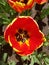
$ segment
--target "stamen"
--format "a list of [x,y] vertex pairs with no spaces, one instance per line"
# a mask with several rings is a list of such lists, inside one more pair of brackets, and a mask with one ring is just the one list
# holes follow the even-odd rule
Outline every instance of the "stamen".
[[22,32],[25,34],[27,34],[27,31],[25,30]]
[[17,41],[20,41],[21,39],[21,35],[18,33],[15,34]]
[[17,33],[15,34],[16,38],[19,38],[19,33]]
[[17,31],[21,34],[24,32],[22,31],[24,30],[20,29]]
[[27,4],[28,0],[24,0],[24,3]]
[[31,37],[27,34],[22,36],[27,39]]
[[28,0],[16,0],[19,2],[27,4]]
[[21,0],[16,0],[19,2]]
[[21,41],[24,43],[26,39],[24,37]]
[[19,29],[17,33],[15,34],[17,41],[21,41],[23,43],[27,40],[29,39],[27,38],[31,38],[30,37],[27,31],[22,29]]

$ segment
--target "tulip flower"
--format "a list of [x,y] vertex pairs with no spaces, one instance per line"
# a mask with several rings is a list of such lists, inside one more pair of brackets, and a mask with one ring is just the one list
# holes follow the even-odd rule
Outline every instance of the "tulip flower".
[[19,17],[14,19],[6,28],[4,33],[4,37],[5,39],[16,52],[18,54],[22,56],[28,55],[34,52],[34,51],[42,46],[44,41],[45,41],[45,37],[43,33],[41,32],[37,23],[32,17],[28,16],[19,16]]
[[9,5],[16,11],[20,12],[20,13],[24,10],[26,10],[32,8],[33,4],[34,4],[34,0],[8,0]]

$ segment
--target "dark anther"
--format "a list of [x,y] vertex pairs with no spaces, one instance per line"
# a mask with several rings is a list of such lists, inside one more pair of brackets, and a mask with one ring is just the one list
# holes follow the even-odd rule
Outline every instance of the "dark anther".
[[28,0],[24,0],[24,3],[27,4]]
[[21,0],[16,0],[19,2]]
[[26,37],[27,39],[31,37],[27,34]]
[[17,41],[21,41],[22,40],[22,36],[20,34],[18,39],[17,37]]
[[20,34],[18,33],[15,34],[17,41],[20,41]]
[[15,35],[17,39],[19,37],[19,33],[17,33]]
[[22,36],[20,34],[16,37],[17,41],[21,41],[22,40]]
[[26,36],[27,32],[25,29],[23,32]]
[[27,34],[22,36],[27,39],[31,37]]
[[17,31],[21,34],[24,32],[22,31],[24,30],[20,29]]
[[19,29],[17,33],[15,35],[17,41],[20,41],[24,43],[26,40],[26,39],[30,38],[30,37],[27,31],[22,29]]
[[27,4],[28,0],[18,0],[19,3],[19,1],[26,4]]
[[23,38],[20,40],[24,43],[26,39],[24,38]]

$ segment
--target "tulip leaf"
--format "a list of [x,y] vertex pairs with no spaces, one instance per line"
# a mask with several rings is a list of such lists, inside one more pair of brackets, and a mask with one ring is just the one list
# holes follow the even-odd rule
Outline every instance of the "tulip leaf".
[[10,23],[16,16],[17,15],[18,15],[16,11],[15,13],[15,9],[14,11],[7,2],[6,0],[0,0],[0,27],[2,24],[6,25]]
[[47,36],[45,36],[46,40],[46,42],[44,42],[44,46],[48,46],[49,44],[49,32]]
[[2,59],[5,63],[7,59],[8,54],[7,56],[7,53],[4,53]]
[[11,61],[10,63],[9,61],[9,65],[16,65],[16,62],[15,61]]
[[22,56],[21,59],[25,61],[25,60],[29,60],[29,57],[27,56]]
[[4,6],[5,6],[6,2],[5,4],[5,0],[0,0],[0,4]]
[[6,43],[3,36],[0,36],[0,45],[5,44]]
[[45,57],[44,60],[45,62],[49,64],[49,57]]
[[27,10],[21,13],[20,15],[22,16],[22,15],[26,16],[30,16],[32,14],[31,9],[29,10]]
[[41,59],[43,56],[43,54],[41,53],[39,54],[38,55],[38,59]]
[[37,59],[36,55],[33,55],[34,62],[36,63],[36,61],[39,65],[40,63],[40,62],[38,58]]
[[40,17],[41,19],[45,18],[45,16],[49,15],[49,6],[46,8],[41,10],[41,14]]
[[32,56],[31,60],[30,65],[34,65],[34,60]]
[[49,40],[49,32],[47,36],[46,35],[46,40]]
[[4,61],[0,61],[0,65],[7,65],[9,64],[2,62]]
[[49,65],[46,61],[45,64],[45,65]]
[[49,44],[49,42],[47,40],[45,43],[44,41],[44,46],[48,46]]

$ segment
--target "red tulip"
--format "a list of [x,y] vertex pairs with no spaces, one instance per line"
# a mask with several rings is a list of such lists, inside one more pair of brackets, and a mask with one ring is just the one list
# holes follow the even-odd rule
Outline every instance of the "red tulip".
[[40,4],[46,3],[48,0],[36,0],[37,3]]
[[35,0],[8,0],[8,2],[13,9],[21,13],[24,9],[25,10],[32,8],[33,5]]
[[19,17],[14,19],[12,22],[12,23],[9,24],[5,30],[4,35],[5,40],[9,43],[12,48],[18,53],[16,54],[23,55],[29,55],[30,54],[43,45],[43,43],[45,40],[44,34],[40,31],[38,24],[36,22],[32,17],[28,16],[19,16]]

